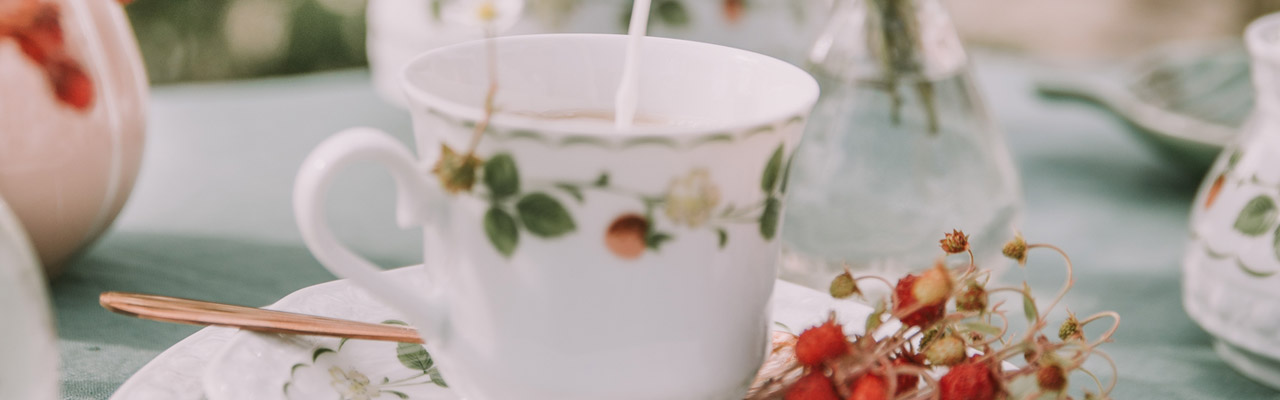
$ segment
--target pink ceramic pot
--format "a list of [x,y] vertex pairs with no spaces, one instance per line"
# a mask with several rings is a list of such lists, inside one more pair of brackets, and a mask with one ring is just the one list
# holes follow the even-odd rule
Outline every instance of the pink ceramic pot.
[[[139,166],[143,145],[147,83],[138,47],[122,8],[115,0],[20,0],[9,4],[22,3],[41,9],[38,22],[28,22],[22,34],[0,28],[0,193],[25,227],[48,274],[56,275],[70,258],[95,240],[111,223],[130,194]],[[61,27],[61,45],[50,45],[57,40],[53,32]],[[11,16],[24,11],[7,10]]]

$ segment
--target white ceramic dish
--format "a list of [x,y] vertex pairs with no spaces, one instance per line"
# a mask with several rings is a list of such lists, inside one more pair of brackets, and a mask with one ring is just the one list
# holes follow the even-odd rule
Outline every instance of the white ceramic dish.
[[[235,334],[222,352],[209,363],[204,379],[205,392],[211,400],[255,399],[259,400],[282,399],[351,398],[363,399],[367,397],[441,400],[458,398],[449,390],[434,383],[431,378],[434,365],[420,346],[353,340],[343,342],[339,339],[239,332]],[[270,308],[372,322],[399,319],[399,315],[371,299],[364,291],[344,282],[340,281],[304,289],[284,298]],[[870,312],[870,307],[849,301],[837,301],[822,293],[778,280],[772,306],[774,320],[794,330],[817,324],[833,309],[851,327],[860,326]],[[408,267],[385,272],[409,283],[426,275],[417,271],[422,267]]]
[[[172,346],[143,367],[118,388],[109,400],[204,400],[212,398],[228,398],[207,396],[201,379],[207,375],[212,379],[216,375],[219,382],[223,383],[228,371],[217,372],[210,362],[226,347],[228,353],[241,346],[241,341],[255,340],[259,343],[270,340],[288,342],[278,336],[242,333],[230,328],[206,328]],[[335,316],[351,315],[359,310],[375,310],[373,314],[354,319],[379,321],[378,315],[389,313],[381,306],[343,304],[340,300],[357,298],[368,302],[368,297],[344,279],[304,288],[285,297],[268,308]],[[823,318],[833,301],[821,293],[786,283],[780,282],[775,290],[776,295],[773,310],[775,318],[793,328],[800,329]],[[850,302],[839,302],[836,307],[844,319],[851,321],[864,319],[868,311],[866,307]],[[368,346],[376,349],[380,346],[395,348],[395,344],[352,341],[349,347],[343,346],[342,357],[348,357],[360,348]],[[411,272],[418,267],[408,267],[385,272],[410,279],[424,275]],[[248,390],[248,381],[226,384]],[[448,395],[447,391],[432,390],[428,385],[421,385],[423,390]],[[277,390],[263,399],[280,398],[282,394]],[[328,362],[336,354],[324,354],[322,362]],[[397,362],[389,366],[393,370],[401,364]],[[323,308],[337,305],[332,310]],[[382,359],[394,359],[380,355]]]

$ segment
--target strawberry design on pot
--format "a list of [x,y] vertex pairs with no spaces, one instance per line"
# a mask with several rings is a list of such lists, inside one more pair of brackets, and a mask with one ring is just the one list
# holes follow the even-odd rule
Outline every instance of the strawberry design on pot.
[[7,37],[15,40],[27,59],[41,67],[53,93],[60,102],[78,111],[86,111],[92,106],[95,95],[95,89],[92,81],[81,64],[70,55],[66,47],[60,18],[61,14],[57,4],[39,2],[32,0],[10,1],[0,8],[0,39]]

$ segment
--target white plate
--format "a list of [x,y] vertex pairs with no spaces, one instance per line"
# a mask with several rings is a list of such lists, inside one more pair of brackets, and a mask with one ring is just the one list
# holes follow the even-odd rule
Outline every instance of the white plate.
[[[452,392],[432,381],[432,366],[425,351],[415,345],[327,338],[239,332],[234,335],[224,350],[209,363],[204,378],[205,393],[212,400],[241,400],[349,398],[458,399]],[[399,315],[373,300],[362,290],[342,281],[305,288],[288,296],[269,308],[370,322],[400,319]],[[773,314],[776,321],[795,330],[820,323],[832,309],[851,327],[860,327],[871,311],[870,307],[849,301],[838,301],[825,294],[779,280],[775,288]],[[425,276],[419,265],[385,272],[412,284]]]
[[42,267],[38,264],[35,252],[26,234],[4,201],[0,198],[0,307],[3,311],[4,323],[0,324],[0,382],[0,399],[52,400],[58,397],[58,353]]

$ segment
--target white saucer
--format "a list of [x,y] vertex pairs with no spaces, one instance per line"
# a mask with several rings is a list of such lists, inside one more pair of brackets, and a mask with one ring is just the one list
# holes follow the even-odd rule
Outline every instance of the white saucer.
[[[355,398],[428,399],[432,400],[459,399],[451,391],[432,381],[433,365],[425,351],[415,345],[327,338],[239,332],[233,335],[223,351],[211,359],[204,376],[205,393],[211,400]],[[401,319],[398,315],[370,298],[364,291],[343,280],[304,289],[288,296],[269,308],[371,322]],[[838,301],[823,293],[779,280],[774,293],[773,312],[774,320],[795,331],[824,321],[829,311],[834,310],[852,331],[861,326],[872,310],[867,306],[850,301]],[[424,278],[420,265],[385,272],[410,283]]]

